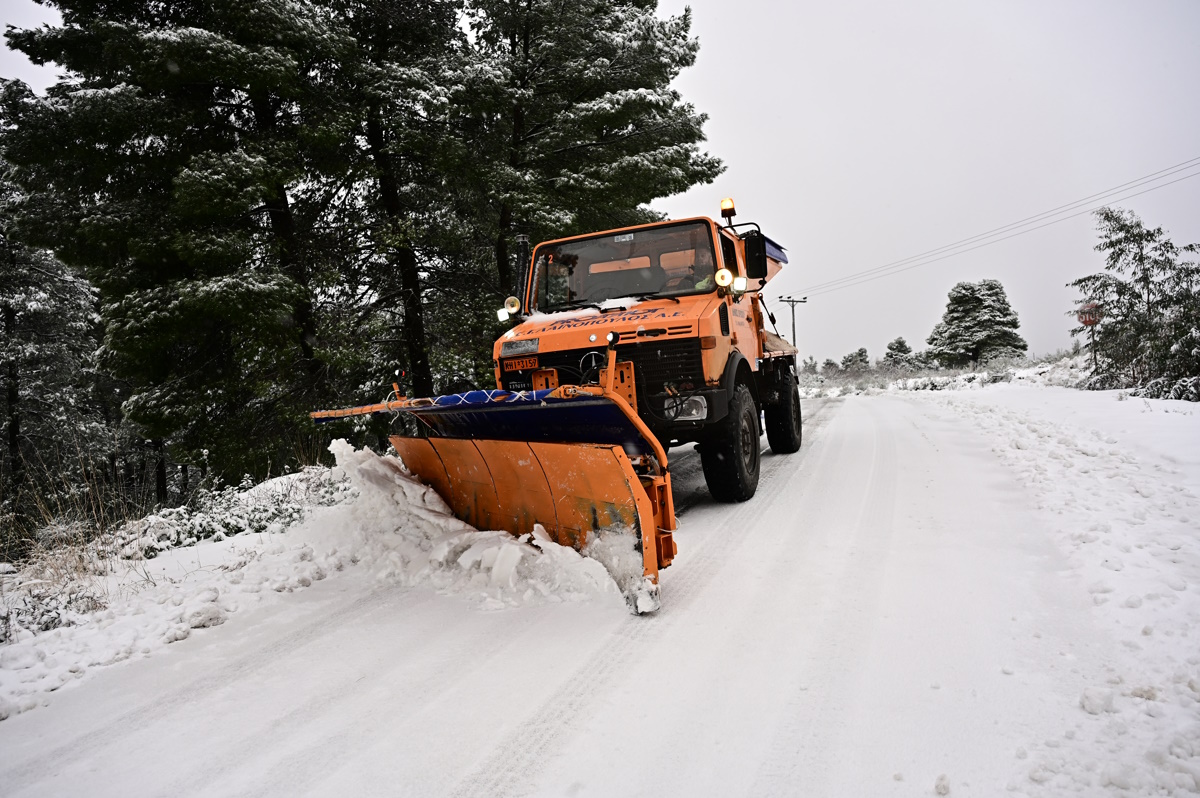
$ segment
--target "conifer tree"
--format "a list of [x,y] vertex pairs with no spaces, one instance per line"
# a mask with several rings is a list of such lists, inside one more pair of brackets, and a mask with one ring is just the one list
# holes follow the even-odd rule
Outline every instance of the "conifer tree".
[[898,359],[911,354],[912,350],[903,337],[898,337],[887,345],[886,350],[885,359]]
[[64,25],[9,33],[10,44],[38,62],[65,66],[67,76],[40,98],[19,82],[7,82],[3,94],[3,149],[27,195],[15,210],[15,232],[34,246],[52,247],[67,264],[84,269],[100,291],[105,328],[104,365],[133,387],[123,409],[150,438],[174,446],[180,457],[197,458],[201,449],[212,449],[215,464],[234,475],[279,461],[292,425],[311,404],[322,378],[312,297],[321,271],[309,256],[307,236],[290,193],[322,146],[312,113],[322,92],[319,65],[331,61],[338,45],[321,10],[301,0],[159,4],[128,0],[98,5],[84,0],[56,0]]
[[866,348],[860,348],[854,352],[850,353],[843,357],[840,365],[842,370],[848,372],[860,372],[869,370],[871,366],[869,357]]
[[1018,315],[1012,310],[1002,285],[996,280],[984,280],[977,283],[960,282],[949,292],[948,303],[942,321],[935,326],[927,341],[930,348],[927,353],[946,367],[976,366],[991,359],[1014,356],[1027,350],[1027,343],[1016,331],[1019,327]]
[[694,62],[699,44],[689,36],[690,10],[670,19],[657,18],[654,0],[581,0],[567,4],[553,0],[469,0],[467,7],[474,50],[460,87],[462,136],[470,162],[471,193],[482,233],[492,241],[497,279],[502,292],[510,292],[514,279],[510,242],[515,233],[527,233],[534,239],[612,228],[652,219],[644,203],[712,180],[723,168],[718,160],[700,151],[705,119],[669,85],[680,72]]
[[[1075,280],[1067,285],[1080,291],[1084,302],[1099,303],[1102,317],[1093,332],[1100,370],[1097,385],[1139,386],[1156,379],[1172,383],[1200,376],[1200,266],[1187,258],[1199,251],[1196,245],[1178,246],[1171,241],[1162,227],[1148,228],[1136,214],[1125,209],[1103,208],[1095,213],[1100,238],[1095,251],[1105,253],[1105,271]],[[1085,331],[1082,325],[1072,330],[1073,335]]]
[[3,432],[3,451],[0,455],[0,560],[18,553],[34,527],[42,520],[38,508],[54,504],[53,496],[81,490],[84,469],[102,467],[109,439],[104,421],[103,396],[98,396],[93,356],[97,346],[98,320],[93,287],[47,252],[26,247],[11,236],[8,212],[16,193],[10,184],[0,180],[0,426]]

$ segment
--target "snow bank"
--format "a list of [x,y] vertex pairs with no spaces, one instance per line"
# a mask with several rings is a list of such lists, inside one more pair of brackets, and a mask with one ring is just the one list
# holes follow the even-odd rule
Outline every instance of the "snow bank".
[[1130,399],[1121,392],[1086,392],[1048,387],[1031,389],[1011,384],[957,392],[920,395],[960,416],[991,441],[994,453],[1015,472],[1049,520],[1067,565],[1066,574],[1091,601],[1096,626],[1107,630],[1115,643],[1102,672],[1086,674],[1093,683],[1067,707],[1062,738],[1030,742],[1026,778],[1009,785],[1015,794],[1191,795],[1200,792],[1200,530],[1200,416],[1177,403]]
[[[562,601],[603,601],[623,610],[624,600],[615,578],[625,586],[641,578],[641,560],[634,535],[611,532],[591,545],[594,559],[557,544],[541,529],[518,540],[503,532],[477,530],[454,518],[440,496],[409,473],[400,461],[336,441],[330,446],[339,464],[329,478],[353,486],[341,504],[311,507],[307,518],[283,533],[278,525],[220,540],[215,538],[163,551],[155,559],[105,560],[103,569],[75,567],[69,578],[51,584],[32,570],[0,570],[0,593],[11,642],[0,647],[0,720],[45,703],[54,691],[81,683],[93,670],[151,654],[196,632],[231,622],[246,622],[255,608],[283,600],[283,596],[331,577],[430,588],[471,601],[486,610]],[[56,592],[47,599],[56,615],[52,628],[18,623],[17,607],[51,585]]]

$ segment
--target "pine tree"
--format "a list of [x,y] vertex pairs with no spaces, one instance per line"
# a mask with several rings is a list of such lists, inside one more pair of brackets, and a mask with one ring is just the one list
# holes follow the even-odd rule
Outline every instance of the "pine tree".
[[0,560],[20,554],[33,530],[43,519],[39,509],[57,504],[54,499],[86,489],[85,471],[103,468],[110,436],[106,427],[102,397],[98,396],[94,360],[98,330],[95,291],[87,281],[64,266],[48,252],[25,247],[11,236],[8,210],[16,193],[11,185],[0,180],[0,333],[0,424],[3,430],[3,453],[0,457]]
[[911,348],[903,337],[898,337],[887,345],[882,365],[895,370],[909,370],[917,367],[918,359],[912,352]]
[[724,169],[718,160],[700,151],[705,119],[669,85],[696,57],[698,42],[689,36],[690,10],[667,20],[656,17],[656,3],[645,0],[582,0],[568,4],[552,0],[470,0],[467,5],[474,53],[459,89],[462,137],[480,231],[492,241],[498,285],[506,294],[515,282],[509,243],[516,232],[528,233],[534,240],[612,228],[653,219],[644,203],[710,181]]
[[947,307],[941,322],[936,325],[927,340],[930,355],[943,365],[952,367],[975,366],[996,358],[1016,356],[1027,350],[1027,343],[1016,332],[1019,326],[1017,314],[1012,310],[1000,281],[984,280],[977,283],[959,282],[949,293]]
[[887,345],[886,350],[885,359],[897,359],[902,358],[911,354],[912,350],[903,337],[898,337]]
[[870,370],[871,366],[870,360],[866,348],[861,348],[853,352],[848,354],[842,358],[840,366],[842,371],[851,372],[860,372]]
[[[1170,382],[1200,376],[1200,269],[1185,257],[1198,251],[1196,245],[1176,246],[1161,227],[1147,228],[1137,215],[1124,209],[1103,208],[1095,213],[1100,239],[1095,251],[1105,253],[1105,271],[1076,280],[1067,285],[1080,291],[1084,302],[1099,303],[1103,315],[1093,332],[1100,370],[1096,384],[1134,386],[1158,379]],[[1071,331],[1075,336],[1086,329],[1080,325]]]
[[[333,60],[341,40],[331,35],[322,10],[299,0],[161,4],[127,0],[99,5],[83,0],[58,0],[63,26],[8,33],[10,44],[37,61],[64,65],[68,74],[41,99],[18,81],[5,84],[3,151],[26,195],[15,211],[15,232],[34,246],[52,247],[67,264],[83,269],[100,291],[105,331],[103,364],[132,387],[123,409],[164,452],[164,443],[186,461],[209,448],[217,466],[236,477],[243,469],[261,472],[284,457],[293,426],[313,404],[323,377],[313,296],[322,278],[291,193],[325,146],[315,112],[324,97],[320,66]],[[165,452],[159,464],[160,497],[165,489]]]

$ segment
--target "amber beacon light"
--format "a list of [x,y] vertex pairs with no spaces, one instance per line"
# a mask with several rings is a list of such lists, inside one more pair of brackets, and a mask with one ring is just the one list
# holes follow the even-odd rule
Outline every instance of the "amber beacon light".
[[721,201],[721,216],[728,220],[732,220],[736,213],[734,202],[732,198],[726,198]]

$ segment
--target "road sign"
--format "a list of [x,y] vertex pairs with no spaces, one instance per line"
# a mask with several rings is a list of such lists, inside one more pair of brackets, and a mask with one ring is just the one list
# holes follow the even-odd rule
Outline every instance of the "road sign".
[[1103,315],[1102,308],[1098,303],[1088,303],[1079,308],[1077,315],[1077,319],[1080,324],[1089,327],[1093,326],[1099,323]]

